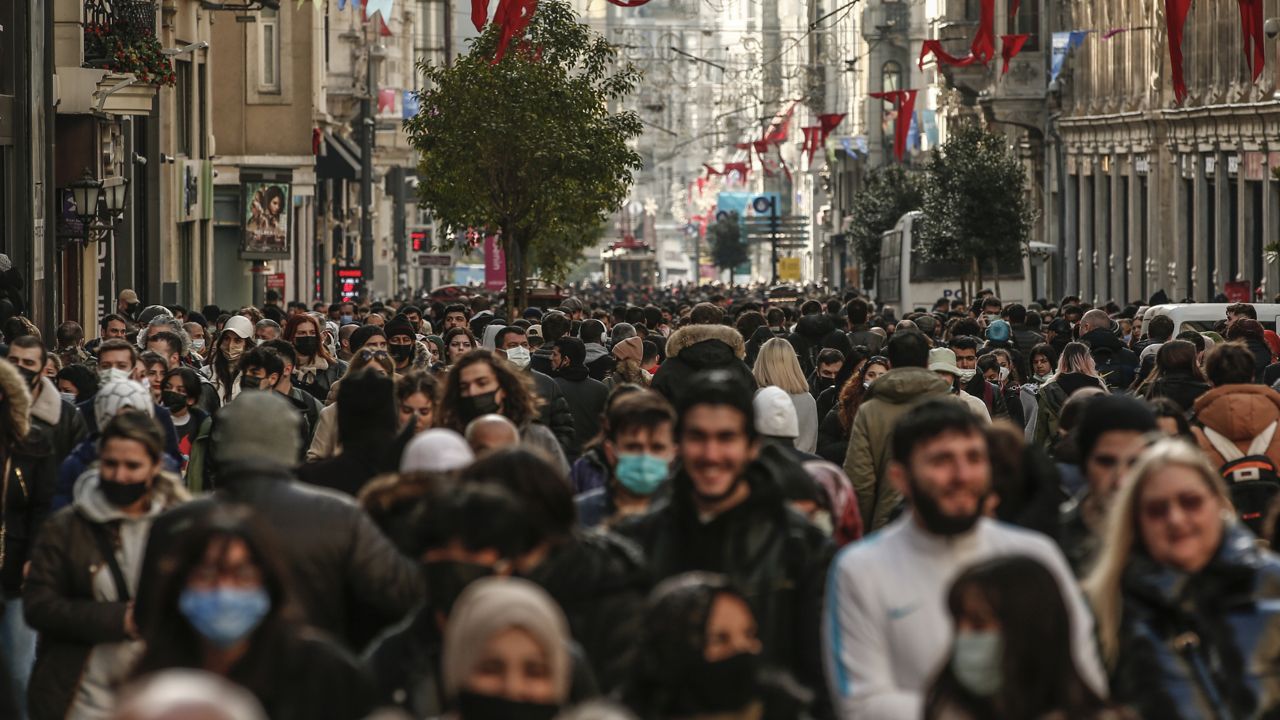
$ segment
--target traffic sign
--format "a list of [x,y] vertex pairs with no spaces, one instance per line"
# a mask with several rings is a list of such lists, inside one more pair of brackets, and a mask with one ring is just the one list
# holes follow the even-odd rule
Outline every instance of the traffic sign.
[[446,268],[451,267],[454,263],[453,258],[450,254],[434,253],[422,253],[416,256],[418,266],[424,268],[434,267],[441,268]]

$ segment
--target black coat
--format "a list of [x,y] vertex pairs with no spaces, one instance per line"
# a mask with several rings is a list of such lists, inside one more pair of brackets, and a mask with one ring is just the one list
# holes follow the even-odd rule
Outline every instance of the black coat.
[[1098,371],[1112,390],[1124,390],[1130,386],[1137,374],[1140,364],[1138,356],[1124,345],[1121,339],[1107,328],[1097,328],[1080,337],[1080,341],[1088,345]]
[[1144,718],[1178,719],[1205,718],[1272,718],[1280,716],[1280,696],[1276,679],[1280,674],[1280,557],[1257,547],[1255,538],[1242,526],[1234,525],[1225,529],[1222,545],[1208,565],[1193,577],[1157,564],[1143,552],[1136,549],[1121,581],[1123,597],[1117,660],[1112,677],[1112,700],[1133,706]]
[[1211,389],[1209,385],[1186,373],[1180,374],[1163,374],[1151,383],[1147,391],[1147,398],[1153,400],[1157,398],[1169,398],[1178,404],[1185,413],[1189,413],[1196,399]]
[[23,568],[41,525],[50,514],[57,477],[57,467],[47,432],[33,424],[24,443],[14,449],[7,478],[2,478],[5,495],[0,530],[3,534],[4,557],[0,573],[0,597],[11,598],[20,597],[23,583]]
[[553,377],[566,400],[573,417],[573,440],[567,455],[570,463],[581,455],[583,446],[597,434],[609,394],[608,388],[601,382],[590,377],[588,369],[582,365],[557,370]]
[[[378,631],[403,619],[425,596],[424,580],[418,564],[401,554],[350,497],[295,482],[291,473],[281,467],[221,464],[220,476],[228,479],[214,496],[188,503],[158,517],[152,528],[139,587],[151,587],[160,579],[150,576],[163,571],[164,549],[173,546],[172,538],[220,501],[238,502],[250,506],[274,533],[281,562],[290,572],[294,596],[308,623],[341,640],[353,651],[361,650]],[[136,616],[141,627],[146,624],[149,611],[145,595],[137,600]]]
[[818,313],[801,317],[796,326],[795,331],[787,339],[792,345],[796,352],[802,371],[805,376],[811,373],[815,368],[817,356],[823,347],[823,338],[836,329],[835,324],[830,316],[824,313]]
[[588,531],[576,534],[569,540],[552,548],[546,558],[526,577],[544,588],[564,610],[573,638],[582,647],[600,685],[607,692],[618,687],[626,680],[641,628],[645,598],[649,587],[643,556],[639,548],[626,539],[606,533]]
[[850,430],[844,428],[839,418],[840,408],[837,404],[825,414],[819,426],[817,450],[817,454],[824,459],[842,466],[846,457],[850,434]]
[[551,430],[567,457],[575,437],[574,416],[558,383],[550,376],[535,370],[529,370],[533,380],[537,394],[543,401],[538,422]]
[[661,394],[678,407],[685,392],[689,391],[691,377],[702,370],[724,369],[740,379],[743,384],[753,392],[756,388],[756,382],[750,370],[743,361],[746,351],[742,336],[733,328],[721,325],[691,325],[677,330],[667,341],[668,359],[662,363],[652,381],[651,388]]
[[743,503],[703,523],[693,500],[692,481],[683,470],[672,479],[672,499],[643,515],[624,520],[616,530],[639,543],[645,552],[650,573],[655,582],[688,571],[699,570],[724,574],[741,590],[755,612],[764,660],[792,673],[821,699],[827,698],[821,660],[819,631],[826,571],[833,554],[833,545],[823,533],[785,503],[778,478],[780,472],[770,453],[765,452],[749,466],[743,479],[751,487],[751,494]]

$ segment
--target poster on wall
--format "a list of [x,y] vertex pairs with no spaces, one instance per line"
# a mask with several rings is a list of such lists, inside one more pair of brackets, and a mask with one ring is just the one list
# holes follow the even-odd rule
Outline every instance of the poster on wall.
[[241,259],[288,259],[291,255],[289,226],[291,199],[291,184],[287,182],[265,181],[245,181],[242,186],[243,232],[240,253]]

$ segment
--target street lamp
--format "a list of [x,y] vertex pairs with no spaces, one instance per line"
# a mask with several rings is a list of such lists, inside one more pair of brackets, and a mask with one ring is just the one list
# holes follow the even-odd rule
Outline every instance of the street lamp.
[[128,179],[115,175],[100,182],[103,197],[103,201],[108,218],[115,225],[115,219],[121,216],[127,204],[129,183]]
[[86,166],[82,178],[69,184],[75,206],[77,217],[85,228],[86,240],[89,225],[97,215],[97,208],[103,184],[101,180],[96,179]]

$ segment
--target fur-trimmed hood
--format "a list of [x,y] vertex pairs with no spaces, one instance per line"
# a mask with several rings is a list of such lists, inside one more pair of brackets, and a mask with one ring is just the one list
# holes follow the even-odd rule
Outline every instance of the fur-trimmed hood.
[[10,418],[19,437],[25,437],[30,430],[31,395],[30,391],[22,376],[14,365],[6,361],[0,363],[0,390],[6,399]]
[[666,342],[667,357],[676,357],[684,350],[696,344],[710,340],[715,340],[728,346],[737,358],[742,359],[746,356],[745,343],[740,333],[732,327],[721,325],[691,325],[676,330]]
[[42,388],[38,396],[33,402],[30,412],[31,417],[42,421],[48,425],[56,426],[61,418],[62,410],[62,399],[57,388],[51,380],[42,376],[40,380]]

